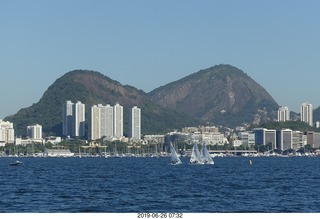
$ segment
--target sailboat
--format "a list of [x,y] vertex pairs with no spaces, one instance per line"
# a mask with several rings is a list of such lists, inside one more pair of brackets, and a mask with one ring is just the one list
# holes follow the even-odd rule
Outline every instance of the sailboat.
[[104,151],[105,158],[109,158],[110,156],[110,155],[106,153],[106,150],[107,146],[103,147],[105,148],[105,153]]
[[10,162],[10,166],[17,166],[22,165],[22,162],[17,160],[15,162],[11,163]]
[[202,148],[202,152],[203,162],[206,164],[214,164],[214,162],[211,156],[210,155],[210,154],[207,149],[205,142],[203,142]]
[[203,157],[201,156],[196,142],[195,142],[193,147],[191,157],[190,159],[190,163],[197,164],[204,164]]
[[171,160],[171,164],[173,165],[182,164],[182,163],[176,152],[176,151],[173,146],[171,142],[170,143]]
[[118,154],[117,147],[117,142],[115,142],[114,155],[115,158],[120,158],[120,155]]

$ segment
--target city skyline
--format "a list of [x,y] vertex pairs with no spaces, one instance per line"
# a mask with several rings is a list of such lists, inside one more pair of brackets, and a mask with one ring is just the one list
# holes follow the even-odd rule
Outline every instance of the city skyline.
[[[198,71],[219,64],[230,64],[242,70],[266,89],[279,105],[285,105],[295,112],[299,112],[299,104],[306,101],[314,103],[314,109],[320,105],[319,96],[316,90],[320,66],[318,58],[320,31],[316,28],[320,15],[318,11],[320,2],[312,0],[306,2],[285,0],[281,1],[256,2],[248,1],[191,1],[159,1],[153,2],[142,0],[137,2],[127,1],[108,1],[86,2],[57,0],[53,2],[42,1],[22,2],[16,3],[11,1],[3,2],[0,15],[3,33],[0,37],[2,64],[0,68],[1,75],[6,79],[0,88],[0,98],[3,104],[0,110],[0,119],[15,113],[20,109],[27,107],[38,101],[49,86],[62,75],[75,69],[86,69],[98,71],[123,84],[127,84],[147,92]],[[301,75],[309,91],[308,96],[301,89]]]
[[[109,104],[105,105],[100,104],[91,106],[91,110],[90,115],[88,139],[93,141],[104,137],[108,140],[120,139],[124,137],[123,129],[124,130],[123,126],[124,121],[123,112],[123,106],[117,103],[113,107]],[[129,138],[135,141],[141,140],[141,109],[136,106],[132,106],[130,113],[130,121],[129,134]]]
[[[238,137],[231,133],[221,133],[217,127],[213,126],[199,126],[197,127],[184,127],[180,133],[176,131],[168,133],[162,136],[180,136],[182,141],[189,142],[191,138],[193,141],[204,142],[205,144],[218,145],[222,146],[226,144],[231,145],[236,148],[241,146],[242,147],[258,148],[257,150],[259,154],[259,146],[264,149],[285,151],[292,150],[298,150],[305,146],[316,148],[320,147],[320,132],[310,131],[306,131],[302,132],[298,130],[293,130],[289,128],[274,129],[262,128],[253,128],[252,130],[238,129]],[[135,142],[142,143],[148,141],[155,142],[158,136],[153,139],[152,135],[147,135],[141,138],[141,109],[136,106],[131,108],[131,132],[130,136],[121,136],[115,132],[111,135],[107,137],[102,131],[103,129],[106,133],[107,125],[112,128],[121,130],[121,126],[123,126],[123,107],[118,103],[114,106],[98,104],[91,107],[91,115],[88,137],[89,142],[98,140],[105,136],[108,141],[120,140],[126,142]],[[25,139],[14,135],[13,123],[0,120],[0,146],[7,146],[7,144],[24,145],[36,143],[45,144],[45,141],[42,136],[42,126],[38,124],[27,126],[27,135]],[[64,112],[67,113],[68,104],[73,109],[72,114],[73,119],[70,121],[76,122],[76,115],[84,111],[80,109],[86,106],[79,101],[74,105],[71,101],[67,101],[63,104]],[[46,136],[46,140],[55,144],[61,142],[61,136]],[[306,114],[312,107],[311,103],[303,103],[300,110],[306,110]],[[283,107],[278,110],[283,110],[287,111],[287,107]],[[115,128],[113,122],[118,124],[119,128]],[[78,136],[80,139],[85,140],[84,136]],[[63,116],[64,122],[67,115]],[[65,136],[67,141],[70,136]],[[74,112],[80,108],[79,112]],[[76,124],[72,124],[74,129]],[[230,140],[226,137],[230,135]],[[110,121],[106,121],[108,117]],[[74,134],[77,131],[73,130]],[[307,123],[308,121],[303,121]]]

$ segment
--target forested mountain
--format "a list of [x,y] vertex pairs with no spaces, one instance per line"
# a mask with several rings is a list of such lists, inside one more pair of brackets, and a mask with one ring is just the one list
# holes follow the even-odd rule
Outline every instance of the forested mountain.
[[75,70],[67,73],[55,81],[46,91],[38,102],[29,107],[21,109],[14,115],[3,119],[14,123],[17,137],[26,135],[26,126],[38,123],[43,126],[44,135],[62,135],[62,105],[67,99],[75,102],[79,100],[86,105],[87,130],[91,106],[98,104],[108,104],[113,105],[118,103],[124,107],[124,135],[129,133],[129,110],[134,106],[141,108],[142,116],[142,134],[148,134],[165,133],[174,129],[179,130],[183,127],[207,124],[220,125],[231,127],[244,124],[257,124],[271,120],[275,115],[278,105],[267,91],[242,71],[230,65],[218,65],[190,75],[181,79],[158,88],[147,94],[143,91],[131,86],[122,84],[98,72],[85,70]]
[[159,104],[185,113],[189,115],[218,125],[233,126],[240,125],[243,123],[252,123],[256,124],[268,121],[273,118],[275,118],[275,114],[278,109],[278,105],[268,92],[261,86],[246,74],[242,71],[230,65],[218,65],[190,75],[179,80],[158,88],[149,93],[151,99]]
[[142,134],[160,133],[164,133],[173,129],[179,129],[184,126],[199,124],[198,121],[190,116],[178,112],[173,109],[163,107],[153,102],[146,93],[131,86],[121,84],[100,73],[94,71],[80,70],[76,70],[67,73],[55,81],[47,90],[43,95],[39,102],[27,108],[21,109],[14,115],[4,119],[14,123],[15,132],[18,136],[26,134],[26,126],[37,123],[43,125],[43,132],[47,135],[62,135],[62,106],[67,99],[75,102],[79,100],[86,105],[86,117],[87,123],[86,127],[88,128],[89,113],[92,105],[99,104],[108,104],[113,105],[119,102],[124,108],[124,133],[128,134],[129,117],[130,109],[135,105],[142,109]]

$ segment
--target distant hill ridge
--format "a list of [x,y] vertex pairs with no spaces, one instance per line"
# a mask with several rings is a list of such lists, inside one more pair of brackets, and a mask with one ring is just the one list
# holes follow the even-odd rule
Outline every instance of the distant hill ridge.
[[98,72],[85,70],[75,70],[65,74],[54,82],[43,95],[39,102],[27,108],[21,109],[15,115],[4,118],[14,123],[14,127],[18,136],[26,134],[26,126],[37,123],[43,125],[43,132],[47,135],[62,135],[62,105],[67,99],[75,102],[79,100],[86,105],[86,127],[88,130],[89,113],[92,105],[99,104],[109,104],[113,105],[118,101],[124,108],[124,118],[125,134],[128,134],[129,116],[129,112],[130,108],[136,105],[142,109],[142,130],[144,134],[157,133],[163,133],[170,130],[191,124],[195,125],[199,122],[191,117],[183,114],[171,109],[166,109],[151,101],[147,94],[142,91],[127,85],[123,86],[118,82]]
[[270,120],[275,115],[275,111],[278,110],[278,105],[268,92],[261,86],[246,74],[242,71],[230,65],[219,65],[205,69],[176,81],[160,87],[149,93],[151,99],[161,105],[180,111],[197,118],[217,124],[230,126],[239,125],[242,123],[258,123]]
[[101,103],[114,105],[118,101],[124,108],[124,118],[125,134],[128,134],[129,109],[136,105],[142,109],[142,134],[162,133],[187,126],[191,126],[212,123],[210,124],[232,126],[247,123],[267,121],[274,115],[278,105],[270,95],[256,82],[240,70],[230,65],[218,65],[190,75],[179,80],[160,87],[147,94],[141,90],[129,85],[124,85],[96,71],[82,70],[75,70],[67,73],[55,81],[46,91],[38,102],[29,107],[20,110],[14,115],[5,118],[5,120],[13,122],[17,135],[25,135],[27,125],[38,123],[43,126],[43,130],[46,135],[62,135],[62,105],[66,100],[79,101],[86,104],[87,122],[89,117],[90,106]]

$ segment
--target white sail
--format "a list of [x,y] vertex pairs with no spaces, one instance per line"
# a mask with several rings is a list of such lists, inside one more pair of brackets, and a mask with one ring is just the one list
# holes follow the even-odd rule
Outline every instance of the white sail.
[[205,142],[203,142],[202,148],[202,152],[203,160],[205,164],[214,164],[214,162],[207,149]]
[[193,147],[191,157],[190,159],[190,163],[199,164],[204,164],[202,156],[201,156],[196,142],[195,142]]
[[179,164],[183,164],[182,163],[171,142],[170,143],[171,160],[171,164],[175,165]]

